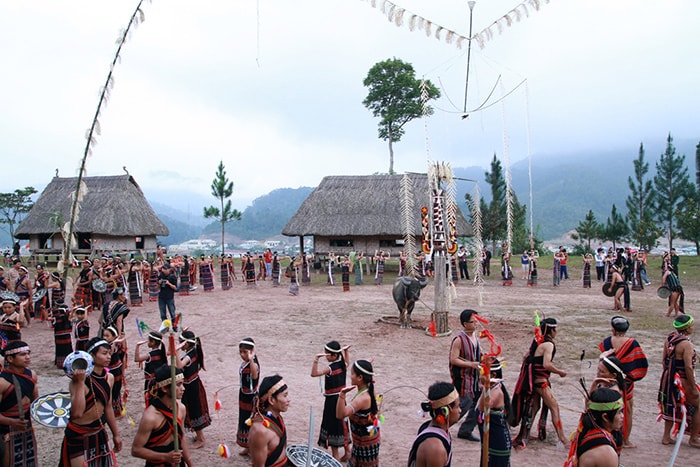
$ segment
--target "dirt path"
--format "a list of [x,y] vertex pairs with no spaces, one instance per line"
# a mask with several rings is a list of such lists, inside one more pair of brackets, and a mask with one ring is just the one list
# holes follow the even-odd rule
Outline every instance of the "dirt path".
[[[202,338],[207,371],[200,373],[208,393],[214,424],[205,430],[208,445],[192,455],[198,466],[249,466],[249,461],[236,455],[235,435],[237,419],[238,368],[241,363],[237,343],[247,335],[256,339],[263,376],[280,372],[290,385],[291,409],[285,414],[289,444],[307,444],[310,407],[315,411],[314,443],[318,433],[323,405],[319,381],[309,376],[314,355],[322,351],[323,344],[332,338],[351,345],[351,359],[374,358],[377,393],[384,393],[381,461],[384,466],[403,466],[418,426],[423,422],[418,412],[423,393],[435,380],[449,380],[448,353],[451,338],[431,338],[419,329],[403,330],[394,325],[380,322],[380,317],[397,315],[391,296],[391,284],[354,286],[345,294],[340,285],[329,287],[318,276],[311,287],[302,287],[299,297],[288,296],[286,284],[275,289],[266,281],[251,289],[238,282],[231,291],[197,292],[187,297],[176,297],[177,309],[184,314],[184,324]],[[531,341],[534,309],[559,320],[558,351],[554,362],[569,372],[568,378],[552,377],[553,390],[562,407],[563,425],[567,434],[575,429],[583,401],[576,382],[581,370],[590,383],[596,369],[591,359],[578,360],[583,349],[592,360],[597,358],[596,344],[609,334],[612,299],[603,296],[597,283],[589,290],[581,289],[579,281],[569,280],[556,289],[546,284],[529,289],[518,279],[512,287],[502,287],[494,277],[483,288],[483,305],[479,307],[477,289],[468,282],[458,282],[449,321],[452,329],[459,330],[458,315],[463,308],[475,308],[490,321],[489,328],[503,346],[506,384],[511,394],[523,355]],[[632,439],[640,447],[623,451],[622,463],[628,466],[666,466],[673,448],[661,445],[662,424],[655,421],[658,410],[656,400],[660,370],[661,344],[671,329],[670,320],[660,317],[665,306],[652,289],[632,293],[631,335],[639,340],[650,359],[650,374],[635,387],[635,422]],[[68,389],[68,379],[53,366],[53,333],[45,326],[36,322],[22,334],[32,347],[32,365],[39,375],[40,394]],[[556,446],[554,432],[550,425],[546,442],[533,441],[524,451],[512,452],[512,466],[563,465],[567,452]],[[41,465],[56,465],[63,431],[37,427]],[[126,325],[131,358],[139,337],[133,321],[136,316],[157,328],[159,317],[155,302],[132,310]],[[131,392],[127,412],[137,423],[144,408],[139,392],[143,375],[132,362],[127,373],[127,384]],[[453,465],[478,465],[479,445],[454,438]],[[119,422],[125,448],[118,456],[120,466],[144,465],[142,461],[130,457],[129,452],[135,429],[123,418]],[[431,284],[423,293],[424,305],[419,303],[414,313],[414,325],[426,325],[434,298]],[[676,465],[693,465],[699,452],[683,444]],[[686,289],[686,309],[692,313],[697,303],[697,285],[684,285]],[[220,459],[215,452],[220,441],[227,443],[234,455],[229,459]],[[218,389],[223,408],[219,416],[213,414],[213,397]],[[97,317],[93,314],[91,335],[95,333]]]

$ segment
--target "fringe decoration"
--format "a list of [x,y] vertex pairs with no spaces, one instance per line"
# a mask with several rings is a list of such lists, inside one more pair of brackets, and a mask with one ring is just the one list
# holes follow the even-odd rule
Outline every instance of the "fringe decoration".
[[416,245],[414,231],[415,219],[414,217],[415,211],[413,191],[413,180],[405,173],[400,181],[400,193],[403,229],[404,233],[404,250],[406,254],[406,269],[405,274],[415,278],[415,265]]
[[474,283],[477,287],[478,303],[479,307],[483,305],[483,287],[484,281],[481,262],[484,245],[482,236],[483,232],[482,223],[482,214],[480,208],[480,201],[481,199],[478,184],[475,184],[474,193],[469,203],[469,207],[471,215],[473,233],[474,235],[474,243],[475,253],[473,261],[474,271]]
[[[126,28],[120,31],[120,35],[116,41],[117,49],[114,57],[109,67],[109,71],[104,84],[100,89],[100,95],[96,111],[93,118],[91,126],[86,135],[87,141],[78,174],[78,179],[76,185],[76,191],[73,197],[69,221],[62,231],[64,238],[71,241],[64,241],[63,262],[67,264],[72,256],[71,250],[77,245],[74,229],[79,217],[80,206],[87,192],[87,187],[82,177],[86,174],[87,159],[92,153],[92,148],[96,143],[96,136],[101,134],[99,119],[102,109],[108,102],[114,83],[113,75],[116,64],[120,61],[122,47],[131,36],[132,30],[145,21],[145,16],[141,6],[145,0],[140,0],[130,19]],[[64,282],[67,276],[68,268],[64,272]]]
[[[506,252],[512,253],[513,226],[514,221],[513,216],[513,193],[511,179],[511,172],[509,150],[509,139],[507,129],[505,102],[503,97],[501,103],[501,107],[503,127],[503,136],[504,158],[505,171],[506,193],[506,218],[507,222],[506,247]],[[502,82],[500,83],[502,96],[505,92],[505,90]]]
[[428,122],[428,118],[430,114],[430,108],[428,104],[430,98],[429,97],[427,86],[427,82],[423,79],[420,86],[421,92],[421,101],[424,126],[425,139],[425,143],[426,159],[430,161],[429,139]]
[[[399,27],[404,25],[403,17],[407,13],[411,15],[408,25],[410,31],[423,30],[428,38],[432,35],[433,25],[435,29],[434,37],[440,41],[444,40],[448,44],[454,44],[461,50],[465,41],[475,40],[482,50],[486,44],[494,38],[493,28],[497,31],[499,35],[503,33],[504,29],[512,26],[514,22],[519,22],[524,18],[530,18],[530,7],[539,12],[542,3],[548,4],[550,0],[524,0],[515,7],[499,18],[481,31],[469,37],[464,36],[452,30],[439,25],[388,0],[383,0],[379,7],[380,12],[386,16],[387,20]],[[377,0],[361,0],[368,2],[372,8],[377,9]]]

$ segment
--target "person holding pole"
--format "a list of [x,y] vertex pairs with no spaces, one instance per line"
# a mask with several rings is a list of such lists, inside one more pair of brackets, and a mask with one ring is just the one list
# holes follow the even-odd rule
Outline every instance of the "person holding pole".
[[[502,365],[496,357],[488,357],[490,361],[490,371],[479,378],[482,389],[481,395],[476,405],[480,414],[485,414],[487,403],[489,416],[488,433],[484,433],[488,424],[484,421],[479,427],[482,438],[482,461],[486,456],[489,467],[509,467],[512,444],[507,418],[511,410],[510,397],[503,382]],[[485,447],[487,452],[483,453]]]
[[[173,400],[171,387],[173,382],[170,365],[162,365],[155,371],[155,382],[149,391],[149,403],[139,423],[137,431],[132,444],[131,455],[146,460],[146,467],[165,466],[193,466],[189,453],[187,443],[183,442],[184,433],[183,418],[186,410],[183,404],[178,400],[184,392],[184,380],[182,372],[177,372],[175,377],[176,399]],[[175,406],[177,425],[173,424],[173,410]]]

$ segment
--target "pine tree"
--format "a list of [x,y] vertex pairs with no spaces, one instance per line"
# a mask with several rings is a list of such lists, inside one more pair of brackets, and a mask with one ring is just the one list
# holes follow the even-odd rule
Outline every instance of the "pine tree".
[[647,249],[647,251],[656,246],[657,238],[663,233],[653,219],[654,203],[655,194],[653,185],[651,179],[645,178],[649,171],[649,164],[645,160],[645,153],[643,145],[640,143],[638,158],[633,161],[634,169],[634,177],[628,177],[628,184],[631,194],[627,197],[626,206],[628,210],[627,218],[631,239],[641,248]]
[[225,251],[225,225],[228,221],[241,219],[242,215],[238,210],[232,208],[230,198],[233,192],[233,182],[229,181],[222,161],[220,161],[215,177],[211,185],[211,194],[220,201],[220,207],[211,206],[204,208],[204,218],[214,218],[220,221],[221,225],[221,240],[222,256]]
[[626,241],[628,236],[629,230],[624,217],[619,213],[615,204],[613,203],[610,217],[607,218],[606,224],[601,233],[602,240],[607,241],[611,241],[613,245],[614,250],[618,242]]
[[686,197],[689,189],[689,178],[688,169],[684,166],[685,160],[685,155],[678,156],[670,133],[668,134],[666,151],[661,155],[660,159],[656,164],[657,173],[654,178],[654,185],[656,190],[657,222],[662,225],[668,236],[669,248],[673,248],[673,240],[676,235],[675,214]]
[[596,218],[592,210],[589,210],[582,222],[581,220],[576,228],[576,234],[571,235],[574,240],[579,240],[581,244],[586,243],[587,247],[586,252],[591,252],[591,244],[592,240],[600,237],[602,227]]

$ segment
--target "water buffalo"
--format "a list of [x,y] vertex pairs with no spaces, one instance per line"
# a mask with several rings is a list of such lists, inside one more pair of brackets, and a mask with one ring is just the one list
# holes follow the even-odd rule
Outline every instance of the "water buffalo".
[[398,278],[394,284],[392,291],[393,298],[400,312],[400,324],[401,328],[411,328],[411,315],[416,301],[420,296],[421,289],[429,283],[427,278],[421,281],[413,278],[403,276]]

